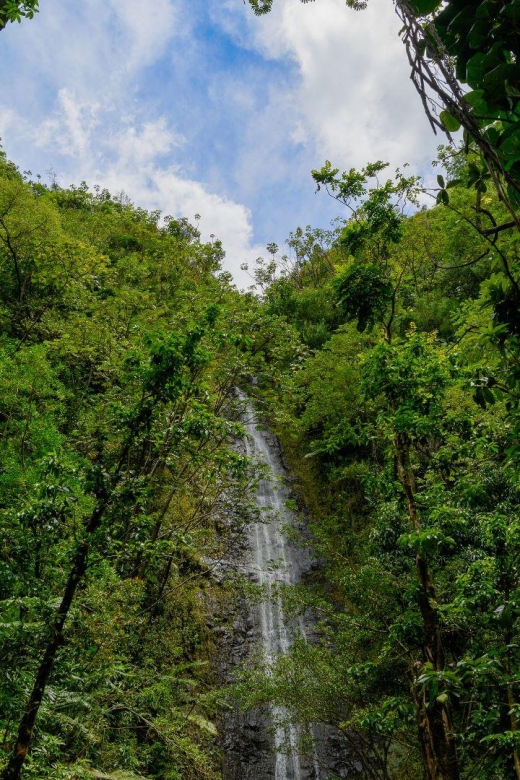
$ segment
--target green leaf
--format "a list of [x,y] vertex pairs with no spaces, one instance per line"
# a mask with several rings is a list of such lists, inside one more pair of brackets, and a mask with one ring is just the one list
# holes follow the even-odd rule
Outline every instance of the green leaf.
[[500,138],[500,134],[497,128],[493,126],[489,126],[483,133],[484,137],[488,143],[495,147],[498,146],[499,140]]
[[508,184],[507,191],[508,198],[514,207],[520,207],[520,192],[515,188]]
[[[477,52],[467,63],[467,67],[466,80],[468,84],[478,86],[482,83],[482,79],[484,74],[484,68],[483,63],[485,56],[482,52]],[[474,91],[480,91],[484,94],[483,90],[477,89]]]
[[117,770],[113,773],[107,774],[103,772],[95,770],[90,770],[90,773],[93,778],[97,778],[99,780],[146,780],[143,776],[124,770]]
[[485,44],[489,31],[489,23],[487,19],[477,19],[469,32],[468,40],[472,49],[476,50]]
[[448,132],[455,132],[459,130],[461,126],[459,121],[451,114],[445,110],[440,113],[439,118],[442,123]]
[[411,4],[414,11],[420,16],[428,15],[434,12],[441,4],[440,0],[412,0]]
[[214,723],[205,718],[201,714],[193,713],[188,715],[188,719],[195,724],[201,729],[205,731],[214,736],[218,736],[218,731]]
[[489,108],[487,104],[484,99],[484,89],[476,89],[478,90],[473,90],[464,95],[464,99],[467,104],[473,108],[476,112],[485,113],[489,113]]

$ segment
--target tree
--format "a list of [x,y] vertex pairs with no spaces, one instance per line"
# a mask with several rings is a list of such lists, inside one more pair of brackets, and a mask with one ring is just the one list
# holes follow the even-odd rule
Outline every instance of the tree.
[[[492,229],[507,220],[506,208],[489,185],[490,178],[478,158],[444,153],[448,183],[440,174],[430,209],[400,209],[395,184],[368,178],[365,171],[340,172],[328,165],[313,174],[316,182],[351,212],[336,241],[335,278],[325,283],[320,315],[330,323],[326,339],[300,362],[297,373],[272,392],[270,416],[282,439],[312,518],[313,537],[324,566],[316,579],[316,596],[303,588],[289,597],[290,603],[315,607],[324,618],[315,647],[300,642],[291,656],[282,659],[258,694],[288,708],[301,723],[332,723],[357,753],[368,777],[401,780],[425,775],[430,778],[473,775],[480,780],[510,780],[519,776],[518,683],[513,670],[518,666],[518,546],[515,537],[519,523],[517,398],[518,376],[517,232]],[[290,323],[299,327],[299,304],[312,280],[300,273],[301,287],[280,288],[276,281],[264,293],[264,306],[278,305]]]
[[426,687],[421,688],[423,664],[440,676],[444,672],[446,663],[439,614],[438,598],[429,560],[429,545],[439,543],[440,535],[430,528],[425,532],[421,521],[417,491],[418,472],[414,466],[413,449],[423,447],[427,441],[441,435],[444,412],[442,401],[449,378],[449,367],[445,355],[433,349],[424,337],[412,332],[409,339],[400,346],[380,345],[367,359],[365,378],[368,397],[379,398],[381,404],[380,413],[393,443],[392,448],[396,463],[398,478],[404,494],[413,540],[418,588],[417,599],[422,621],[423,637],[423,661],[416,665],[413,695],[417,711],[417,721],[425,771],[429,780],[458,780],[460,775],[454,737],[454,727],[449,699],[440,696],[428,698]]
[[[243,431],[235,419],[233,388],[254,370],[248,345],[255,315],[220,271],[221,246],[201,243],[197,231],[183,219],[160,222],[158,212],[149,213],[98,189],[49,187],[28,180],[0,152],[0,386],[0,651],[3,673],[0,683],[0,774],[54,779],[114,772],[144,776],[156,773],[193,780],[216,778],[214,704],[200,695],[199,687],[212,687],[210,663],[214,649],[204,591],[210,588],[217,599],[219,588],[211,579],[211,561],[225,551],[227,528],[218,518],[247,507],[247,487],[255,476],[230,442]],[[263,340],[281,339],[274,326]]]
[[39,0],[8,0],[0,0],[0,32],[10,22],[21,22],[22,18],[27,18],[32,19],[38,10]]
[[[444,4],[439,0],[397,0],[396,11],[403,24],[401,32],[412,71],[412,78],[434,131],[441,130],[449,135],[463,126],[467,138],[475,144],[492,178],[498,194],[509,210],[513,226],[520,227],[516,209],[520,202],[520,84],[518,36],[518,16],[516,0],[474,0],[470,4],[452,0]],[[273,0],[248,0],[257,16],[272,10]],[[347,0],[347,6],[359,10],[367,4]],[[463,88],[462,84],[469,86],[471,91]]]
[[[122,483],[140,472],[140,479],[145,480],[162,466],[162,462],[171,452],[171,441],[167,430],[157,429],[157,418],[162,418],[166,426],[171,421],[163,406],[178,404],[182,398],[196,391],[196,377],[206,358],[198,347],[204,334],[204,327],[198,327],[182,339],[175,335],[155,341],[149,357],[149,367],[144,370],[141,385],[138,391],[139,400],[133,409],[129,409],[126,423],[122,428],[118,451],[110,453],[110,461],[96,463],[87,478],[94,503],[90,515],[84,520],[82,532],[72,555],[72,563],[60,603],[52,622],[49,639],[37,671],[32,691],[20,724],[11,759],[2,774],[3,780],[18,780],[30,746],[36,720],[58,652],[64,641],[64,628],[77,592],[84,579],[92,546],[111,510],[117,506]],[[141,462],[143,450],[152,449],[157,448],[153,455],[147,453],[148,466]],[[209,312],[208,323],[213,325],[216,312]]]
[[323,187],[327,193],[348,209],[349,217],[338,242],[350,260],[336,282],[336,296],[338,308],[344,321],[357,320],[360,332],[380,321],[383,325],[386,339],[391,340],[397,298],[408,265],[405,261],[397,269],[391,258],[393,249],[402,239],[405,213],[407,208],[417,204],[417,197],[420,190],[418,177],[405,177],[398,169],[394,178],[380,184],[378,176],[388,165],[379,161],[368,165],[359,172],[353,169],[338,176],[339,169],[333,169],[329,160],[320,171],[314,170],[312,174],[319,190]]
[[[490,174],[500,199],[507,207],[512,218],[511,227],[520,227],[516,210],[520,202],[520,156],[518,151],[520,140],[520,75],[516,64],[519,52],[516,2],[488,0],[462,4],[453,0],[448,3],[400,0],[395,7],[403,23],[403,36],[412,70],[412,79],[420,95],[432,127],[451,133],[463,126],[467,139],[473,142]],[[470,92],[460,84],[470,86]]]

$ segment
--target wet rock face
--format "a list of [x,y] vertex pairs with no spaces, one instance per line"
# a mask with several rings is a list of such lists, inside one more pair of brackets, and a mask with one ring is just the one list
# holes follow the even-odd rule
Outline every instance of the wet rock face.
[[[270,712],[266,709],[244,713],[237,710],[225,714],[221,726],[222,739],[221,748],[223,755],[223,780],[270,780],[275,778],[275,762],[273,737],[270,732]],[[261,635],[257,610],[242,597],[237,597],[229,612],[224,616],[226,623],[214,629],[221,633],[221,645],[220,677],[225,683],[232,684],[236,671],[244,666],[261,641]],[[249,556],[243,555],[240,564],[247,570]]]
[[[222,774],[224,780],[274,780],[275,763],[273,738],[270,732],[270,712],[266,709],[246,712],[229,711],[224,714],[220,726],[221,737],[220,746],[223,755]],[[236,672],[245,666],[261,643],[261,633],[257,608],[249,603],[244,595],[239,591],[232,602],[228,604],[220,614],[218,623],[212,627],[213,633],[217,635],[220,648],[219,677],[223,683],[231,685],[236,678]],[[232,545],[232,550],[221,576],[226,577],[226,571],[238,572],[247,579],[256,581],[256,576],[250,570],[250,551],[247,533],[242,527]]]
[[[277,584],[295,584],[311,564],[302,547],[289,543],[282,533],[282,526],[293,521],[284,503],[291,496],[285,483],[286,472],[277,440],[273,435],[257,426],[252,409],[249,407],[246,417],[247,438],[245,444],[248,455],[269,467],[272,477],[260,482],[256,498],[257,505],[265,516],[264,521],[254,524],[246,534],[248,549],[239,566],[246,575],[265,590],[266,598],[262,603],[252,606],[244,600],[234,607],[234,614],[229,616],[230,630],[223,642],[222,676],[231,682],[235,671],[245,664],[250,656],[259,646],[267,657],[273,659],[288,651],[292,640],[291,630],[284,614],[281,601],[276,595]],[[297,752],[298,732],[296,728],[272,730],[271,724],[275,713],[267,709],[246,713],[230,713],[225,716],[223,750],[224,754],[223,775],[225,780],[310,780],[319,776],[311,763]],[[292,748],[288,755],[281,754],[277,748],[286,743]],[[296,628],[304,633],[306,627],[302,624]]]
[[[294,632],[306,636],[312,634],[313,624],[311,616],[290,622],[285,616],[283,606],[276,594],[277,584],[291,585],[303,581],[314,566],[306,548],[285,538],[283,528],[291,523],[305,538],[305,529],[295,523],[290,510],[286,509],[286,500],[294,498],[286,465],[277,439],[268,431],[257,425],[252,408],[248,408],[246,424],[248,435],[245,444],[248,455],[268,465],[273,478],[261,481],[256,498],[257,505],[265,514],[267,520],[253,525],[237,540],[234,567],[252,581],[262,586],[268,598],[253,606],[240,596],[222,617],[222,624],[214,628],[220,635],[221,656],[220,677],[226,683],[232,683],[237,670],[244,667],[258,648],[269,658],[273,659],[289,650]],[[267,708],[251,712],[229,712],[224,715],[222,726],[223,780],[327,780],[331,778],[355,778],[364,776],[341,738],[332,729],[316,725],[312,730],[314,749],[312,755],[300,755],[297,748],[300,735],[299,726],[273,730],[272,723],[278,713]],[[280,751],[281,745],[288,746],[290,750]]]
[[236,714],[229,719],[229,726],[234,730],[227,733],[233,735],[224,744],[223,779],[228,780],[258,780],[262,778],[275,779],[275,759],[272,739],[268,733],[269,717],[267,713],[250,713],[243,715]]

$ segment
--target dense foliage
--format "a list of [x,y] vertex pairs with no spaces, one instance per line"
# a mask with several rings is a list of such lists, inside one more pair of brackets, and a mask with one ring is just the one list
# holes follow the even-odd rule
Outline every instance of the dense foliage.
[[[313,581],[284,595],[296,611],[312,606],[318,618],[315,641],[300,641],[268,671],[248,671],[238,691],[245,706],[268,701],[301,723],[321,722],[338,729],[361,768],[359,775],[380,780],[506,780],[520,777],[519,685],[520,427],[520,140],[517,1],[397,0],[413,77],[433,126],[452,132],[465,128],[463,151],[444,149],[437,191],[426,193],[417,178],[399,173],[382,183],[383,162],[342,173],[328,162],[313,178],[348,210],[330,231],[297,228],[288,241],[290,253],[279,260],[276,244],[255,271],[258,295],[238,295],[221,269],[222,246],[204,243],[189,222],[146,212],[100,189],[48,187],[26,179],[0,155],[0,648],[4,673],[0,682],[1,780],[28,778],[218,778],[211,620],[226,593],[209,575],[227,542],[222,519],[245,512],[253,471],[231,445],[240,432],[232,400],[235,386],[254,374],[257,398],[284,445],[297,477],[301,504],[309,509],[314,548],[322,564]],[[35,14],[37,1],[0,0],[0,26]],[[270,11],[274,0],[248,0],[258,15]]]
[[21,22],[22,18],[27,18],[31,19],[38,10],[39,0],[24,0],[21,2],[18,0],[0,0],[0,32],[8,22]]
[[[267,699],[286,705],[299,721],[335,724],[362,765],[362,778],[512,778],[520,776],[518,620],[520,616],[519,566],[520,562],[518,366],[520,357],[518,334],[518,232],[501,231],[490,239],[482,222],[482,210],[498,224],[508,212],[493,194],[473,190],[471,162],[443,150],[449,180],[458,179],[447,202],[421,208],[420,182],[400,174],[382,183],[382,163],[342,174],[328,163],[313,178],[349,209],[347,218],[330,237],[329,248],[312,273],[313,254],[291,265],[285,257],[262,296],[266,312],[282,315],[297,329],[307,356],[291,374],[282,372],[276,387],[266,382],[260,394],[298,477],[300,497],[309,509],[316,549],[323,566],[315,581],[286,596],[297,610],[311,603],[321,621],[317,643],[297,642],[291,654],[277,664],[252,697],[249,676],[240,692],[252,703]],[[439,175],[439,192],[447,185]]]
[[[261,367],[262,356],[255,357],[255,339],[272,342],[268,318],[260,328],[252,299],[240,297],[219,265],[223,255],[220,243],[201,244],[196,230],[186,222],[144,211],[99,189],[48,187],[24,179],[2,155],[0,159],[0,528],[0,718],[2,778],[17,777],[24,762],[24,777],[74,778],[109,777],[211,778],[219,775],[214,706],[206,695],[214,688],[212,665],[216,646],[209,626],[225,593],[213,583],[212,567],[226,549],[223,517],[239,517],[252,476],[244,458],[232,449],[232,438],[242,432],[233,412],[233,389],[244,374]],[[275,354],[283,353],[283,328],[270,327],[278,335]]]

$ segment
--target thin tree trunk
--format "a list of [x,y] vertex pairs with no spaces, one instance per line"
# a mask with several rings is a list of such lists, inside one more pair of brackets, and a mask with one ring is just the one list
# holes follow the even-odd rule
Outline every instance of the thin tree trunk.
[[411,684],[411,690],[416,710],[416,718],[419,740],[425,772],[428,778],[436,777],[438,776],[431,771],[436,769],[436,759],[432,747],[432,742],[429,732],[429,725],[425,710],[424,702],[424,698],[420,693],[415,682],[416,674],[416,670],[414,670],[412,675]]
[[86,571],[91,539],[93,534],[98,528],[107,506],[106,502],[97,505],[93,512],[86,527],[86,538],[79,546],[76,553],[73,566],[68,577],[61,603],[57,611],[52,630],[52,634],[46,648],[35,678],[34,685],[19,726],[17,737],[9,763],[2,773],[1,780],[19,780],[23,765],[29,749],[37,716],[54,664],[58,650],[63,643],[63,628],[71,607],[78,586],[82,580]]
[[[448,703],[427,700],[426,693],[421,694],[415,685],[414,697],[419,734],[427,780],[459,780],[460,777],[452,724],[451,709]],[[435,671],[442,671],[444,667],[444,652],[436,602],[436,595],[427,560],[419,554],[416,557],[416,570],[420,588],[418,602],[423,623],[424,635],[423,653],[425,661],[430,663]],[[409,444],[405,436],[398,435],[395,442],[398,475],[406,496],[410,521],[415,532],[421,529],[421,524],[415,497],[416,487],[414,474],[409,465]],[[416,679],[420,673],[420,667],[414,670]]]
[[[514,711],[514,707],[516,703],[510,685],[508,685],[507,690],[507,695],[509,711],[511,712],[510,719],[511,725],[511,729],[514,733],[518,731],[518,720],[516,716]],[[520,779],[520,757],[516,748],[513,748],[513,755],[516,777]]]

